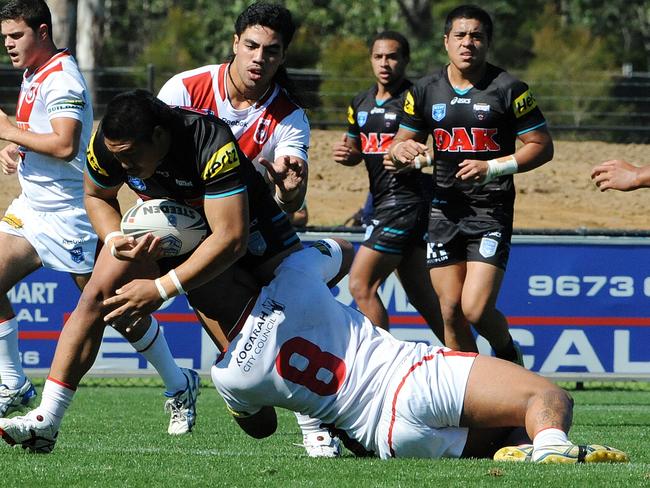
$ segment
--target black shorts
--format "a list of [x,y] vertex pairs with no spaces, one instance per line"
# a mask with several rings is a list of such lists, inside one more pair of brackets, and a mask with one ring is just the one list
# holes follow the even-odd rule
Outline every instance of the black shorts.
[[[509,256],[512,233],[512,216],[507,212],[494,211],[489,213],[482,209],[474,209],[468,206],[450,206],[442,208],[431,206],[429,217],[427,251],[427,268],[441,267],[461,262],[475,261],[487,263],[505,270]],[[480,220],[473,218],[478,216]]]
[[373,250],[383,253],[402,255],[412,246],[419,246],[424,247],[426,235],[427,217],[427,206],[423,203],[406,203],[392,207],[375,209],[370,225],[366,227],[366,233],[362,245]]

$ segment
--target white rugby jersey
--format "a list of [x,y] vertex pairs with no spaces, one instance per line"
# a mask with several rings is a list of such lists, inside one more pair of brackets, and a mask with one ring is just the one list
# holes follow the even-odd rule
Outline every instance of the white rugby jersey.
[[227,92],[226,85],[229,63],[217,65],[209,65],[180,73],[167,80],[157,97],[169,105],[182,106],[210,110],[229,125],[242,150],[254,163],[259,172],[265,174],[267,170],[257,162],[259,156],[271,161],[285,155],[297,157],[307,161],[310,131],[308,120],[303,109],[296,105],[277,84],[255,105],[245,109],[236,109],[231,105]]
[[346,432],[368,450],[376,451],[374,434],[384,400],[386,386],[394,369],[414,347],[414,343],[399,341],[385,331],[375,327],[361,313],[337,301],[325,283],[337,274],[341,263],[340,249],[334,241],[327,240],[288,256],[276,271],[276,277],[265,287],[239,323],[228,349],[220,357],[212,368],[213,381],[229,408],[235,412],[253,414],[265,406],[276,406],[309,415]]
[[60,210],[75,206],[83,206],[83,171],[87,146],[92,132],[93,116],[92,105],[85,81],[69,51],[65,49],[59,51],[43,65],[30,75],[24,74],[16,112],[16,123],[22,129],[41,134],[54,132],[50,121],[58,117],[72,118],[81,122],[82,128],[79,150],[74,159],[69,162],[37,153],[26,148],[20,147],[22,162],[19,166],[18,173],[23,194],[27,197],[28,204],[36,210],[45,211]]

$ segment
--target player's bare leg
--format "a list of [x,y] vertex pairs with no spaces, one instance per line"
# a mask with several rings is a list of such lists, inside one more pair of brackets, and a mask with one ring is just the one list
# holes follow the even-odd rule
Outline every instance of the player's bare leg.
[[426,269],[425,248],[413,247],[411,251],[404,255],[397,268],[397,272],[401,282],[409,301],[423,317],[433,332],[444,345],[445,341],[444,330],[444,325],[437,296],[433,288],[428,270]]
[[519,354],[510,335],[507,321],[504,315],[496,309],[496,302],[504,274],[504,270],[486,263],[471,261],[467,263],[467,272],[462,293],[462,308],[464,316],[476,329],[479,334],[486,338],[494,350],[497,357],[516,362],[520,360]]
[[464,282],[466,277],[466,262],[459,262],[447,266],[429,269],[431,280],[438,298],[444,326],[444,340],[445,346],[458,351],[477,352],[478,350],[468,322],[463,313],[461,303]]
[[[628,462],[627,455],[616,449],[600,445],[576,446],[571,443],[567,436],[572,423],[573,401],[569,394],[546,379],[510,362],[487,356],[478,355],[470,372],[465,393],[463,411],[460,424],[470,429],[471,446],[466,446],[465,454],[469,456],[484,454],[481,447],[495,441],[495,436],[503,433],[492,430],[510,427],[523,427],[534,444],[526,451],[514,446],[507,453],[523,454],[529,452],[529,460],[540,462]],[[472,452],[471,445],[476,446],[476,452]],[[514,460],[526,460],[523,456]]]
[[349,289],[360,311],[369,318],[374,325],[385,330],[389,330],[389,321],[388,314],[378,294],[379,287],[396,268],[402,259],[401,255],[382,253],[360,245],[354,259],[349,277]]

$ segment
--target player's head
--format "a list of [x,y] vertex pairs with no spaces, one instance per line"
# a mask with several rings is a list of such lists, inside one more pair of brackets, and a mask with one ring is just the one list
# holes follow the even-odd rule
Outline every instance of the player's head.
[[245,89],[252,93],[263,92],[268,88],[271,83],[276,82],[282,86],[286,86],[287,76],[283,64],[286,57],[286,51],[294,35],[295,28],[290,11],[282,6],[263,2],[258,2],[251,5],[240,14],[235,23],[235,31],[233,45],[233,51],[234,55],[231,68],[236,71],[236,76],[243,84]]
[[114,97],[107,105],[105,114],[101,122],[105,145],[116,158],[129,175],[144,179],[152,176],[158,164],[168,151],[170,143],[172,130],[176,116],[174,111],[148,91],[139,89],[122,93]]
[[461,71],[477,69],[486,63],[487,51],[491,42],[493,29],[492,19],[484,9],[474,5],[462,5],[452,10],[447,16],[445,23],[445,30],[444,43],[451,63]]
[[373,72],[379,84],[389,87],[401,83],[405,75],[406,68],[410,59],[410,46],[408,41],[401,33],[394,31],[383,31],[373,37],[370,44],[370,55]]
[[9,54],[13,66],[19,68],[36,69],[52,55],[52,50],[55,49],[52,39],[52,23],[50,10],[44,0],[11,0],[2,6],[0,10],[0,19],[2,34],[5,40],[5,46]]

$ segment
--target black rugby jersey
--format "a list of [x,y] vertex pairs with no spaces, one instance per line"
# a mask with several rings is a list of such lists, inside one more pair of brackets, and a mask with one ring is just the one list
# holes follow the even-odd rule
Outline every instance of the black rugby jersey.
[[489,160],[514,153],[517,136],[544,126],[546,122],[527,85],[502,69],[488,63],[486,73],[481,81],[469,89],[461,92],[454,89],[449,82],[446,66],[438,72],[418,81],[406,95],[404,105],[404,117],[400,126],[416,132],[430,131],[433,137],[435,153],[434,179],[434,201],[463,201],[476,207],[493,207],[498,204],[512,209],[515,195],[512,175],[502,176],[485,185],[478,185],[472,182],[464,182],[455,177],[460,162],[465,159]]
[[423,201],[423,189],[428,183],[429,176],[417,171],[401,174],[396,174],[385,169],[383,165],[383,157],[387,152],[399,127],[402,116],[402,108],[406,91],[413,84],[406,79],[390,99],[381,102],[376,99],[378,89],[376,85],[369,89],[355,96],[348,108],[348,135],[358,140],[369,177],[370,191],[373,196],[374,207],[378,209],[392,206],[396,203],[410,203]]
[[210,114],[178,108],[172,108],[177,113],[176,124],[171,130],[171,147],[151,177],[144,180],[129,176],[105,145],[101,124],[92,137],[87,151],[86,170],[93,181],[100,187],[109,188],[125,183],[144,200],[156,198],[169,198],[202,209],[204,198],[218,198],[246,191],[249,199],[249,208],[252,214],[256,204],[276,205],[261,175],[239,148],[227,124]]

